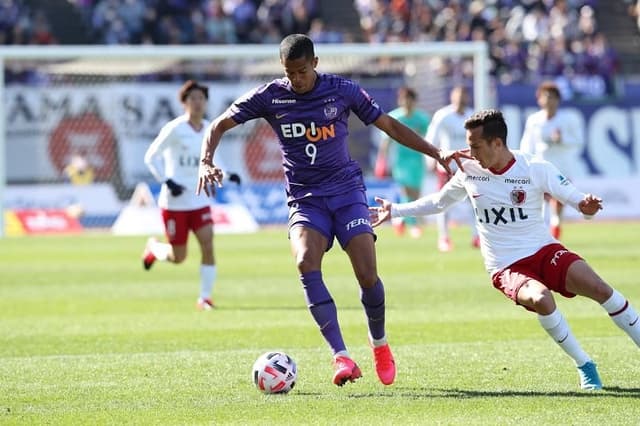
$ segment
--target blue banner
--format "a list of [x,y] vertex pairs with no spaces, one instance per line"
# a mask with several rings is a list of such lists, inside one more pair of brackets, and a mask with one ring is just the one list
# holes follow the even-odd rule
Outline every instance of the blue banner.
[[[617,96],[599,100],[579,98],[562,101],[561,108],[568,110],[577,122],[583,138],[583,148],[578,159],[577,176],[628,177],[640,176],[640,84],[627,83],[622,85]],[[509,128],[508,144],[512,148],[518,148],[526,119],[529,115],[538,109],[535,97],[536,85],[513,84],[497,86],[497,104],[505,115]]]

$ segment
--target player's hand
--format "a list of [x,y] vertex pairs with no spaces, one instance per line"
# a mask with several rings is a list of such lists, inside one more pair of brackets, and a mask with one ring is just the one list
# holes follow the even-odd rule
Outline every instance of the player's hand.
[[167,179],[165,182],[172,196],[177,197],[181,195],[184,191],[185,187],[177,183],[171,179]]
[[222,187],[222,181],[224,177],[224,172],[219,168],[212,164],[212,165],[201,163],[199,170],[198,184],[196,190],[196,195],[199,195],[203,190],[207,196],[215,196],[215,187]]
[[391,219],[391,207],[392,203],[385,199],[378,197],[374,197],[375,201],[379,204],[379,206],[369,207],[370,220],[372,227],[376,227],[382,223]]
[[473,159],[469,152],[469,149],[462,150],[451,151],[447,150],[439,150],[439,157],[435,160],[445,168],[446,172],[450,175],[452,174],[451,167],[450,169],[449,164],[453,159],[461,171],[465,171],[462,165],[462,159]]
[[587,194],[583,200],[579,202],[578,206],[580,211],[583,215],[590,216],[595,215],[598,211],[602,209],[602,199],[595,196],[591,194]]

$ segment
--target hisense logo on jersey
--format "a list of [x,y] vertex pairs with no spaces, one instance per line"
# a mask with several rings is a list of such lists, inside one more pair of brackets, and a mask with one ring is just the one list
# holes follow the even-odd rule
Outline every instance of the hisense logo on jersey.
[[272,99],[272,104],[292,104],[296,103],[296,99]]
[[280,125],[281,133],[284,138],[297,138],[304,137],[311,142],[317,142],[321,140],[326,140],[331,138],[335,138],[335,129],[334,124],[327,126],[318,126],[312,121],[308,126],[303,123],[286,123]]

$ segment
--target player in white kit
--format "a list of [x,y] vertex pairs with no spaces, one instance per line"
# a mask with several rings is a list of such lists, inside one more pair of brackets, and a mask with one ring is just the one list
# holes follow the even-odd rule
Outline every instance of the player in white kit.
[[518,304],[537,314],[540,324],[554,340],[576,363],[582,389],[601,389],[602,385],[594,362],[582,349],[558,309],[551,290],[566,297],[585,296],[599,303],[617,325],[629,335],[636,345],[640,347],[640,322],[637,313],[624,296],[604,282],[582,258],[567,249],[551,236],[542,216],[543,194],[548,193],[579,211],[588,219],[602,209],[602,200],[590,194],[582,193],[551,163],[517,151],[510,151],[506,145],[507,129],[501,111],[485,110],[472,115],[465,123],[468,147],[474,159],[463,162],[463,168],[438,192],[409,203],[395,204],[380,198],[376,199],[380,206],[370,208],[372,224],[376,226],[393,217],[426,215],[439,213],[468,196],[474,207],[485,266],[492,278],[494,287]]
[[[470,100],[468,90],[463,86],[455,86],[450,92],[450,104],[436,111],[427,131],[425,139],[429,141],[442,150],[459,150],[467,148],[464,128],[464,121],[474,112],[469,105]],[[445,212],[436,216],[438,236],[438,249],[443,252],[451,251],[453,247],[449,233],[450,214]],[[451,176],[440,166],[431,161],[432,167],[436,174],[438,189],[442,188]],[[474,221],[470,220],[472,238],[470,243],[474,247],[479,247],[479,241]],[[455,173],[455,165],[451,165]],[[472,216],[471,210],[468,216]]]
[[[530,115],[526,122],[520,145],[520,150],[553,163],[568,179],[574,178],[574,165],[576,161],[578,151],[582,145],[576,121],[564,110],[559,109],[561,97],[558,87],[552,82],[542,82],[536,90],[536,97],[540,110]],[[563,204],[553,197],[547,197],[548,205],[550,209],[549,216],[551,231],[554,238],[560,238]]]
[[185,113],[166,124],[146,152],[144,161],[155,178],[163,183],[158,199],[158,205],[162,211],[166,237],[169,243],[162,243],[152,238],[148,240],[143,255],[143,265],[148,271],[156,260],[178,264],[186,260],[189,231],[193,232],[197,239],[201,254],[200,277],[200,293],[196,303],[197,308],[201,310],[209,310],[213,308],[212,292],[217,273],[213,243],[213,223],[210,198],[196,195],[196,185],[198,178],[200,147],[209,122],[204,118],[208,97],[208,88],[190,79],[182,87],[179,92],[179,97],[185,109]]

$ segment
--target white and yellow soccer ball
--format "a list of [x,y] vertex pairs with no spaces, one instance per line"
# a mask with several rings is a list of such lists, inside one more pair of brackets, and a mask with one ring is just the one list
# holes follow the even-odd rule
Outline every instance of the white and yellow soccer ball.
[[297,366],[295,361],[285,353],[281,351],[270,351],[263,354],[255,361],[252,371],[253,380],[256,387],[265,394],[287,393],[294,387],[297,379]]

